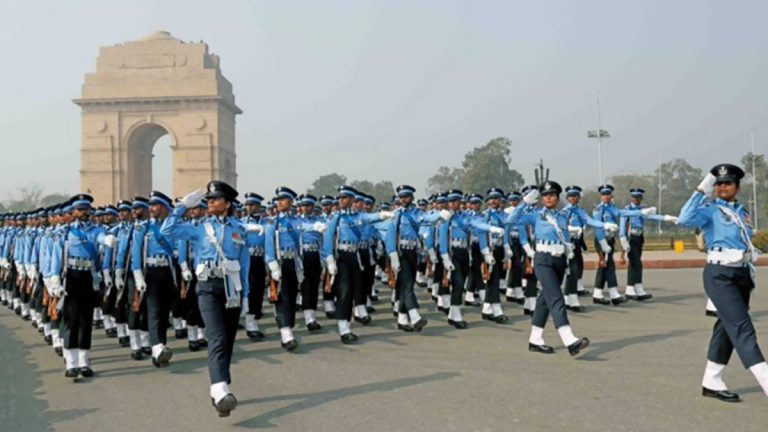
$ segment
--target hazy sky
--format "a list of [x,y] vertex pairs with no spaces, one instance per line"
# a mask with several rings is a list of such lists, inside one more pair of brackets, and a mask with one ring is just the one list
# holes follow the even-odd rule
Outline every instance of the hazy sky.
[[[62,1],[3,1],[0,11],[0,39],[4,48],[0,73],[1,199],[17,187],[38,181],[48,192],[76,192],[79,187],[80,110],[71,100],[78,97],[85,73],[94,71],[99,47],[137,39],[161,28],[186,41],[204,40],[221,57],[223,74],[233,83],[237,102],[244,112],[237,120],[238,188],[270,195],[276,185],[288,185],[302,192],[320,174],[339,172],[351,178],[411,184],[423,191],[428,177],[441,165],[457,166],[467,151],[501,135],[515,141],[513,166],[530,181],[534,163],[541,157],[552,170],[552,179],[589,186],[597,185],[596,143],[586,138],[586,130],[595,128],[595,99],[600,98],[603,127],[613,136],[605,143],[606,174],[651,172],[659,159],[684,158],[701,167],[738,159],[749,150],[749,131],[756,132],[758,154],[768,147],[768,4],[765,0],[523,1],[360,1],[98,1],[72,0]],[[170,150],[163,140],[155,147],[159,189],[170,190]]]

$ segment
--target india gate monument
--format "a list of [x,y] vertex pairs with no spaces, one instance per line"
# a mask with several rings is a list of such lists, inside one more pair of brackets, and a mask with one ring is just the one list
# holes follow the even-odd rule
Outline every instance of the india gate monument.
[[95,73],[86,74],[80,98],[73,101],[82,109],[81,190],[90,192],[98,203],[110,203],[136,195],[147,195],[152,187],[152,168],[153,147],[158,139],[168,134],[171,142],[173,173],[173,195],[178,196],[203,186],[212,179],[220,179],[236,187],[235,116],[243,112],[236,106],[231,83],[222,75],[219,57],[209,52],[207,44],[183,42],[163,30],[138,40],[100,48]]

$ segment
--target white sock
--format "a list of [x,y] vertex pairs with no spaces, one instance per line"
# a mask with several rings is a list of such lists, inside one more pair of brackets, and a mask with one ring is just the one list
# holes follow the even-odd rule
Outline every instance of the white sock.
[[396,290],[392,289],[391,292],[391,303],[395,303],[397,301],[396,294]]
[[303,312],[305,320],[306,325],[308,325],[311,323],[316,322],[316,310],[306,309]]
[[702,382],[702,386],[710,390],[721,391],[727,390],[727,387],[723,380],[723,376],[726,366],[727,365],[712,362],[708,360],[706,366]]
[[513,297],[514,295],[514,288],[507,287],[505,291],[505,296],[508,297]]
[[580,305],[579,299],[577,294],[568,294],[566,298],[566,304],[572,307],[579,307]]
[[492,305],[491,303],[492,314],[497,317],[503,315],[503,311],[500,303],[493,303]]
[[185,327],[182,326],[182,320],[179,318],[172,318],[174,330],[181,330]]
[[764,392],[767,397],[768,395],[768,363],[763,362],[752,366],[749,368],[757,380]]
[[485,297],[486,291],[485,289],[480,289],[482,290],[479,290],[478,294],[481,302],[483,302],[485,301]]
[[577,291],[585,291],[585,288],[581,279],[578,279],[577,284]]
[[403,325],[409,325],[410,323],[409,319],[409,315],[405,313],[398,313],[398,324]]
[[621,297],[621,296],[618,291],[617,287],[610,287],[609,290],[609,294],[611,299],[617,299]]
[[436,299],[436,304],[438,308],[444,308],[445,303],[444,302],[444,296],[437,296]]
[[354,311],[355,311],[355,315],[359,318],[363,318],[368,316],[367,309],[365,305],[356,305]]
[[127,334],[125,329],[123,325],[121,324],[117,324],[116,326],[118,339],[126,336]]
[[529,343],[536,345],[546,345],[543,339],[543,328],[535,326],[531,326],[531,332],[529,338]]
[[463,321],[463,317],[461,311],[461,307],[459,306],[450,306],[449,311],[448,318],[453,321]]
[[257,331],[258,329],[258,325],[255,320],[255,315],[249,314],[247,314],[245,318],[245,323],[246,331],[250,332]]
[[148,347],[150,346],[149,339],[149,333],[146,331],[139,331],[141,344],[142,347]]
[[205,340],[206,338],[205,332],[205,328],[203,327],[198,327],[198,340]]
[[226,382],[223,381],[215,383],[210,386],[210,395],[213,399],[215,404],[219,402],[231,392]]
[[133,351],[137,351],[141,349],[140,336],[140,332],[137,330],[130,330],[129,333],[130,346]]
[[337,324],[339,332],[341,336],[351,333],[351,330],[349,321],[345,320],[337,320]]
[[635,289],[636,293],[638,296],[647,295],[647,292],[645,291],[642,283],[640,283],[635,285]]
[[637,295],[636,291],[635,290],[635,286],[632,285],[628,285],[625,291],[625,295],[629,296],[633,296]]
[[573,333],[570,325],[565,325],[557,329],[559,334],[564,345],[568,346],[578,341],[578,340]]
[[492,314],[492,308],[490,303],[483,303],[482,306],[482,314],[484,314],[488,315]]
[[165,347],[165,345],[161,343],[156,344],[151,347],[152,352],[152,357],[157,358],[158,358],[160,354],[163,350]]
[[43,326],[44,332],[44,336],[50,336],[51,334],[51,324],[49,323],[44,323]]
[[78,362],[78,351],[80,350],[74,349],[63,349],[63,357],[65,361],[65,367],[67,370],[75,368]]
[[395,312],[399,311],[399,300],[395,300],[393,307],[393,311]]
[[198,326],[188,325],[187,328],[187,337],[189,342],[196,342],[198,339]]
[[709,311],[713,312],[717,312],[717,310],[714,304],[711,300],[712,299],[707,298],[706,310]]
[[78,366],[76,367],[82,368],[89,367],[90,365],[90,350],[89,350],[82,349],[78,350]]
[[281,342],[286,343],[287,343],[294,339],[293,332],[292,334],[292,329],[289,327],[283,327],[278,330],[280,330],[281,338]]
[[473,292],[469,291],[468,290],[465,294],[465,301],[466,301],[471,303],[475,301],[475,297]]
[[517,300],[518,299],[524,298],[524,294],[523,289],[522,287],[515,287],[514,290],[514,296]]
[[595,288],[593,292],[593,298],[600,299],[604,299],[603,289],[597,288]]
[[53,347],[57,347],[61,346],[61,340],[59,336],[60,332],[59,333],[59,329],[51,329],[51,335],[53,343]]
[[411,309],[409,310],[408,311],[408,315],[412,323],[415,323],[422,319],[418,311],[418,309]]
[[[451,301],[450,300],[451,296],[449,295],[442,295],[440,297],[442,301],[442,307],[446,308],[450,306]],[[438,305],[440,305],[440,302],[438,302]]]
[[93,319],[96,320],[101,320],[102,318],[102,310],[99,308],[95,308],[93,312]]
[[324,311],[327,312],[335,312],[335,306],[333,301],[328,300],[324,300],[323,304],[324,306]]

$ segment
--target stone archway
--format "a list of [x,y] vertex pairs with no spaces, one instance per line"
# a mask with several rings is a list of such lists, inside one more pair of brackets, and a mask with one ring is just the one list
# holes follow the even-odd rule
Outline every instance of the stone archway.
[[164,32],[156,32],[143,39],[100,49],[96,72],[86,75],[81,98],[73,101],[82,108],[81,183],[82,191],[90,191],[97,203],[102,204],[149,193],[152,187],[152,148],[157,140],[166,134],[170,134],[173,166],[173,191],[163,191],[177,196],[203,185],[213,179],[220,179],[236,186],[235,116],[243,112],[236,106],[231,84],[221,73],[218,56],[209,53],[206,43],[185,43]]

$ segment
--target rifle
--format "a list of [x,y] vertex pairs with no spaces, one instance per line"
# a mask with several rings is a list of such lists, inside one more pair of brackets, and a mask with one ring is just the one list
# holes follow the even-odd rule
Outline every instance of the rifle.
[[273,304],[278,301],[278,282],[272,279],[270,274],[268,277],[268,301]]
[[532,264],[531,259],[526,256],[524,259],[523,265],[524,269],[524,274],[527,275],[533,275],[534,273],[533,267]]
[[394,272],[391,267],[391,263],[389,259],[387,259],[385,270],[388,276],[388,284],[389,288],[394,289],[395,289],[396,283],[396,276]]
[[[180,282],[179,286],[180,290],[180,299],[182,300],[186,299],[186,298],[188,294],[188,285],[187,281],[185,281],[183,277],[180,277]],[[190,248],[191,246],[189,242],[186,242],[186,248],[187,252],[186,256],[189,257],[190,255]]]
[[449,287],[450,279],[450,271],[444,270],[443,273],[441,284],[443,288],[447,288]]
[[55,297],[51,297],[48,302],[47,309],[48,315],[52,321],[59,320],[59,311],[58,304],[61,298]]
[[484,283],[486,283],[490,280],[491,276],[490,267],[486,262],[482,262],[484,263],[481,263],[481,269],[482,279]]
[[331,276],[330,273],[326,271],[324,277],[324,293],[328,293],[329,295],[332,291],[332,288],[335,278],[332,274]]
[[134,291],[134,296],[132,304],[132,309],[135,313],[139,313],[142,300],[143,300],[143,295],[139,290],[135,288]]

